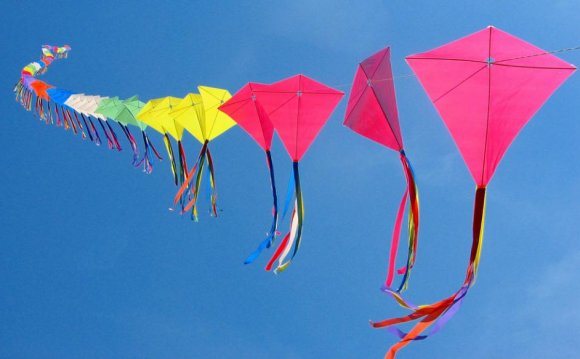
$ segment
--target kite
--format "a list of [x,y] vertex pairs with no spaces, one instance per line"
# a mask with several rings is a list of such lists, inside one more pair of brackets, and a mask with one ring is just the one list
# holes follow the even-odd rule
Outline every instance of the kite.
[[[412,341],[424,339],[440,330],[457,311],[476,279],[481,253],[485,215],[486,192],[487,186],[507,149],[522,128],[561,84],[577,69],[554,55],[492,26],[473,34],[424,53],[408,56],[407,60],[445,123],[459,150],[476,184],[473,219],[473,234],[471,251],[464,282],[458,291],[449,297],[435,303],[416,307],[407,302],[401,303],[413,312],[409,315],[370,324],[376,328],[389,327],[401,340],[389,349],[385,358],[394,358],[397,352]],[[420,321],[407,333],[390,326],[415,320]],[[431,326],[430,334],[422,334]]]
[[273,207],[272,212],[273,218],[272,223],[265,239],[259,245],[257,249],[248,256],[244,262],[246,264],[252,263],[260,254],[265,249],[271,247],[277,235],[278,215],[278,202],[273,164],[270,150],[274,132],[274,128],[267,114],[257,100],[257,96],[253,92],[254,87],[267,86],[260,84],[248,83],[231,98],[218,109],[227,114],[241,127],[245,130],[264,151],[266,155],[266,161],[269,171],[273,200]]
[[[382,288],[396,297],[407,288],[410,273],[415,261],[418,241],[419,213],[419,198],[414,173],[409,160],[405,154],[396,102],[395,91],[390,59],[390,48],[387,47],[366,59],[359,64],[353,83],[346,111],[344,124],[355,132],[380,144],[399,152],[401,161],[406,179],[407,187],[403,195],[396,218],[392,238],[387,278]],[[396,271],[403,276],[398,289],[391,289],[395,271],[395,263],[400,235],[402,220],[408,198],[410,203],[408,215],[408,253],[406,266]]]
[[211,211],[212,216],[217,217],[218,213],[217,206],[217,193],[215,183],[215,174],[214,163],[209,146],[209,142],[220,136],[236,124],[228,115],[220,111],[219,107],[232,97],[228,90],[204,86],[198,86],[199,94],[189,94],[174,107],[170,114],[177,128],[184,129],[194,136],[202,145],[200,152],[194,165],[188,173],[185,167],[186,176],[175,196],[174,204],[181,203],[183,214],[191,209],[192,220],[198,221],[197,201],[200,189],[204,165],[207,164],[209,176]]
[[[289,233],[285,236],[266,266],[267,271],[271,270],[274,263],[278,259],[278,264],[274,272],[279,273],[286,269],[290,264],[298,251],[301,242],[304,213],[304,207],[299,175],[299,162],[322,128],[332,113],[344,94],[323,84],[317,82],[303,75],[297,75],[270,85],[253,84],[252,88],[258,102],[263,108],[281,139],[293,163],[294,186],[296,197]],[[291,188],[286,200],[287,204],[291,199],[293,194]],[[290,258],[286,261],[292,247],[293,251]]]

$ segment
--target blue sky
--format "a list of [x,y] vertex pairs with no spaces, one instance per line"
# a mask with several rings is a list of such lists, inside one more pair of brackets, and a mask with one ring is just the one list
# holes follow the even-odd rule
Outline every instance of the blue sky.
[[[85,142],[60,128],[44,125],[14,102],[11,91],[23,65],[39,58],[41,44],[71,44],[71,58],[54,63],[43,79],[62,88],[92,94],[127,97],[138,93],[144,100],[168,95],[183,96],[200,85],[228,88],[233,93],[248,81],[272,82],[300,72],[347,92],[358,62],[385,46],[391,46],[402,130],[408,154],[415,168],[421,196],[422,222],[418,258],[408,295],[415,303],[435,300],[454,292],[462,282],[470,246],[473,182],[441,120],[404,60],[404,56],[427,50],[492,24],[549,51],[580,45],[577,1],[456,1],[223,1],[219,2],[63,1],[48,4],[37,1],[3,1],[0,10],[3,55],[0,59],[1,116],[0,217],[0,358],[380,358],[395,340],[385,331],[371,329],[366,322],[406,313],[378,290],[385,276],[390,233],[404,182],[397,154],[358,136],[341,125],[346,101],[342,102],[300,165],[307,214],[301,251],[291,268],[277,277],[262,270],[265,259],[249,267],[241,263],[269,227],[271,198],[263,152],[237,127],[215,141],[212,149],[216,164],[221,218],[215,219],[202,213],[199,224],[168,211],[174,191],[167,161],[157,163],[151,176],[133,169],[129,152],[115,153]],[[579,218],[580,153],[578,149],[580,82],[575,74],[557,91],[512,144],[490,185],[485,239],[478,281],[454,319],[435,337],[403,349],[400,358],[569,358],[577,355],[576,333],[580,331],[579,287],[580,251],[575,225]],[[280,187],[284,190],[291,166],[279,140],[274,141],[274,159]],[[184,144],[191,159],[197,154],[199,146],[189,137]],[[580,64],[580,51],[561,54],[568,63]],[[162,148],[159,135],[152,138]]]

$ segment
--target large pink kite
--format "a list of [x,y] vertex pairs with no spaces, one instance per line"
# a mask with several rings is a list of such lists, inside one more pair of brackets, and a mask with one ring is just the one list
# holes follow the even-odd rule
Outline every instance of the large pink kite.
[[[483,238],[486,188],[506,150],[522,128],[541,107],[556,89],[571,75],[576,68],[547,52],[492,26],[471,35],[424,53],[408,56],[407,60],[448,128],[476,183],[473,223],[473,236],[471,252],[464,282],[458,291],[449,297],[433,304],[415,306],[401,299],[401,304],[413,311],[409,315],[371,324],[376,328],[387,327],[402,339],[386,353],[386,358],[394,358],[397,351],[414,340],[423,339],[436,332],[455,314],[476,278]],[[419,321],[407,334],[392,325],[415,320]],[[432,331],[427,334],[422,333],[432,325]]]

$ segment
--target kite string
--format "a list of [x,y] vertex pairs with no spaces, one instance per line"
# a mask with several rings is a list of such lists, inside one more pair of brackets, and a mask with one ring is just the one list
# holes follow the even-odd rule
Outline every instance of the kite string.
[[557,53],[561,53],[575,51],[580,50],[580,46],[575,46],[577,47],[572,47],[564,48],[556,50],[542,52],[540,53],[523,56],[516,57],[502,60],[498,61],[496,61],[496,63],[500,62],[509,61],[534,57],[540,56]]

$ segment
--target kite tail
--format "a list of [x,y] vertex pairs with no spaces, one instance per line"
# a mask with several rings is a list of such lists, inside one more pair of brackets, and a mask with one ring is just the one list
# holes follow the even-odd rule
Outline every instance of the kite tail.
[[180,186],[185,180],[188,172],[187,163],[187,162],[184,149],[181,141],[178,141],[179,163],[179,182],[178,186]]
[[97,118],[98,121],[107,139],[108,147],[109,149],[113,149],[114,145],[114,141],[112,140],[111,136],[105,127],[102,120],[99,118]]
[[118,123],[121,129],[125,135],[130,144],[133,154],[133,160],[132,164],[136,167],[138,162],[139,162],[139,153],[136,141],[132,134],[127,126],[120,123]]
[[214,164],[209,147],[207,149],[207,162],[209,173],[210,195],[210,199],[211,207],[210,214],[214,217],[218,217],[217,197],[217,193],[215,179],[215,175]]
[[62,122],[61,117],[59,112],[59,108],[57,104],[55,104],[54,108],[54,112],[56,116],[55,126],[59,127],[62,126]]
[[55,105],[56,110],[59,111],[60,109],[60,113],[62,124],[65,130],[67,130],[71,127],[70,126],[68,119],[65,114],[64,109],[62,106],[59,109],[58,105]]
[[91,132],[94,139],[94,143],[98,146],[102,145],[101,144],[101,140],[97,130],[90,116],[87,119],[81,112],[81,118],[86,122],[87,120],[89,125],[91,126],[87,127],[90,129],[88,131],[90,134]]
[[[486,191],[486,187],[478,187],[476,191],[474,207],[473,226],[473,237],[471,251],[465,279],[463,284],[459,290],[451,296],[436,303],[408,308],[414,311],[409,315],[397,318],[388,319],[380,322],[371,322],[371,326],[375,328],[386,328],[393,334],[399,337],[400,341],[391,347],[387,353],[384,359],[393,359],[398,351],[407,345],[412,341],[425,339],[441,330],[448,321],[456,314],[460,307],[469,290],[475,283],[480,259],[483,240],[485,217]],[[414,321],[420,319],[411,330],[407,333],[393,326],[402,323]],[[422,334],[431,326],[431,331],[427,334]]]
[[52,110],[50,105],[50,101],[47,101],[47,113],[46,124],[48,125],[50,124],[54,124],[54,120]]
[[[89,127],[85,117],[81,114],[81,118],[85,126],[86,130],[86,131],[91,142],[95,142],[95,138],[93,136],[93,132],[94,128]],[[76,110],[74,113],[78,120],[78,116]]]
[[157,152],[144,130],[142,130],[142,136],[144,144],[144,154],[142,159],[135,164],[135,167],[139,167],[143,164],[143,171],[148,174],[152,173],[153,167],[150,160],[149,150],[150,146],[155,155],[161,160],[162,159]]
[[143,132],[147,140],[147,142],[154,154],[157,158],[159,161],[163,160],[162,156],[161,156],[156,148],[153,143],[144,131]]
[[77,135],[78,133],[77,125],[75,124],[69,110],[62,107],[61,110],[63,112],[63,116],[67,121],[69,123],[69,127],[72,128],[74,134]]
[[40,119],[43,119],[43,116],[41,108],[42,108],[41,106],[42,102],[42,98],[41,97],[37,97],[35,102],[35,106],[34,108],[36,115],[38,115]]
[[104,121],[108,128],[110,132],[113,142],[114,145],[117,150],[117,151],[121,151],[122,149],[119,142],[117,137],[114,131],[111,126],[110,127],[109,121]]
[[274,242],[277,234],[278,214],[278,206],[277,193],[274,172],[273,163],[270,151],[266,150],[267,163],[269,171],[273,198],[273,206],[272,210],[273,218],[271,226],[269,231],[266,237],[259,245],[257,249],[253,252],[245,259],[244,264],[251,264],[260,254],[265,248],[270,248]]
[[[267,269],[271,267],[271,263],[279,256],[277,268],[273,271],[277,274],[282,272],[288,268],[299,249],[301,243],[304,214],[304,208],[303,199],[300,182],[298,162],[293,162],[293,173],[296,196],[295,205],[291,222],[291,226],[289,234],[286,236],[276,252],[268,264]],[[285,260],[290,251],[293,247],[293,251],[291,257],[286,262]],[[283,247],[283,251],[280,253],[279,249]]]
[[178,179],[176,165],[173,149],[171,143],[171,142],[167,133],[166,132],[163,136],[164,143],[169,157],[171,166],[171,170],[173,175],[175,185],[177,186],[179,182]]
[[206,157],[207,147],[206,149],[200,158],[200,161],[197,167],[197,173],[195,177],[195,183],[193,188],[190,187],[189,191],[193,191],[193,197],[184,209],[184,212],[187,212],[190,208],[192,211],[192,218],[197,222],[198,220],[197,201],[200,190],[203,171],[204,166]]
[[24,89],[22,77],[15,85],[13,89],[13,91],[15,94],[15,101],[21,103],[22,93],[23,95]]
[[84,129],[86,129],[87,132],[92,143],[93,139],[93,138],[90,132],[87,124],[85,120],[83,118],[84,128],[82,125],[79,119],[76,111],[73,111],[74,116],[77,123],[81,131],[81,133],[83,140],[86,140],[87,136]]
[[409,199],[408,228],[408,252],[406,264],[405,266],[397,270],[397,274],[404,275],[396,291],[398,294],[407,289],[411,271],[415,263],[418,244],[419,214],[419,197],[413,169],[408,158],[402,149],[400,152],[400,159],[403,166],[407,184],[407,187],[400,205],[395,224],[391,246],[390,254],[388,275],[385,284],[385,288],[391,288],[395,269],[394,270],[398,247],[402,219],[407,197]]
[[[174,206],[179,202],[182,207],[182,214],[192,209],[192,217],[197,223],[198,219],[197,206],[196,206],[205,160],[208,147],[208,141],[205,141],[201,149],[197,159],[193,167],[189,172],[184,182],[179,189],[174,198]],[[186,206],[184,205],[186,197],[189,201]],[[195,177],[195,183],[193,183],[193,178]]]

